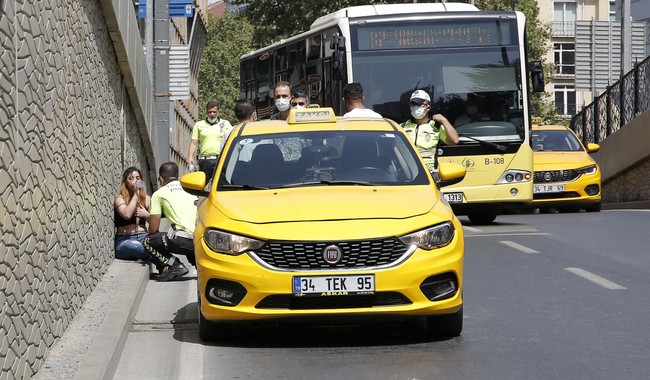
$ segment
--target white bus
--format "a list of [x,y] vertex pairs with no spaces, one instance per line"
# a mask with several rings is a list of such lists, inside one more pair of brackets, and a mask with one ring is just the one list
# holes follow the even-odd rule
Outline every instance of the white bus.
[[458,184],[442,189],[457,214],[468,216],[473,223],[491,223],[503,207],[530,206],[533,196],[532,164],[533,154],[530,143],[529,77],[536,91],[543,91],[543,78],[540,62],[528,63],[526,56],[525,17],[521,12],[486,12],[466,3],[414,3],[358,6],[343,9],[317,19],[308,31],[242,56],[240,63],[241,96],[256,102],[258,117],[267,118],[274,112],[273,85],[279,81],[289,81],[295,90],[306,91],[312,103],[334,108],[338,115],[343,115],[342,88],[349,82],[360,82],[364,89],[365,105],[398,124],[409,118],[409,96],[415,89],[423,89],[431,95],[432,112],[443,114],[454,124],[466,111],[470,102],[478,108],[478,116],[455,126],[460,136],[460,144],[453,146],[441,146],[438,151],[438,161],[461,163],[468,170],[465,179]]

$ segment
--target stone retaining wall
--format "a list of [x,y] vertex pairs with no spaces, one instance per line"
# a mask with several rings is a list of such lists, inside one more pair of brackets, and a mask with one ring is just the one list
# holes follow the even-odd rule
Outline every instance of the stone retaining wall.
[[[0,354],[0,379],[29,378],[40,368],[48,348],[62,333],[113,260],[113,200],[124,168],[133,165],[141,168],[144,174],[151,173],[146,152],[152,150],[142,138],[142,126],[127,93],[101,3],[94,0],[0,0],[0,197]],[[147,178],[150,191],[152,178]]]

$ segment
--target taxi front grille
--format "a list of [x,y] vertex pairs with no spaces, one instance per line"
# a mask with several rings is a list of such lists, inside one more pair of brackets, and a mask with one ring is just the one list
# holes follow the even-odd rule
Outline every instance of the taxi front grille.
[[[268,242],[260,250],[254,251],[258,258],[271,267],[287,270],[336,270],[361,269],[392,264],[401,258],[409,248],[394,237],[393,238],[379,239],[357,241],[329,242]],[[324,258],[324,249],[332,245],[339,247],[342,253],[340,261],[334,264],[328,263]]]
[[[534,183],[560,182],[572,181],[578,178],[580,175],[576,170],[570,169],[568,170],[558,170],[542,171],[538,171],[534,172]],[[545,175],[547,178],[549,175],[551,179],[545,180]]]
[[256,305],[256,309],[280,309],[303,310],[333,309],[368,308],[373,307],[408,305],[413,303],[407,297],[400,293],[396,292],[379,292],[375,294],[368,295],[332,296],[310,296],[298,297],[291,295],[272,295],[266,297]]

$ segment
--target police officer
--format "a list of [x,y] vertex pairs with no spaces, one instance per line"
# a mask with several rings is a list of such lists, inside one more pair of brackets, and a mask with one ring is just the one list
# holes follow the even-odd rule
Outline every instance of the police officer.
[[214,100],[209,100],[206,107],[207,118],[199,121],[194,125],[192,132],[192,139],[189,146],[188,153],[188,164],[190,167],[190,171],[193,171],[195,157],[197,146],[199,147],[198,165],[200,170],[204,172],[209,181],[212,177],[213,173],[218,161],[218,157],[221,151],[222,144],[222,140],[230,131],[233,127],[228,121],[219,117],[219,107],[218,102]]
[[439,141],[443,141],[446,145],[454,145],[458,143],[459,139],[458,134],[447,118],[440,114],[435,114],[429,117],[430,105],[431,100],[429,94],[422,90],[417,90],[412,93],[409,103],[410,112],[412,117],[401,125],[409,137],[413,142],[430,171],[436,173],[437,169],[436,149]]
[[[158,281],[169,281],[187,274],[188,270],[173,253],[186,255],[190,264],[195,265],[193,234],[196,224],[197,207],[195,203],[197,198],[184,191],[178,178],[179,172],[177,164],[173,162],[166,162],[160,166],[158,179],[161,186],[151,197],[151,210],[148,230],[149,234],[144,240],[143,244],[146,251],[163,262],[165,266],[158,277]],[[170,226],[168,232],[160,232],[159,227],[163,215],[167,220]]]

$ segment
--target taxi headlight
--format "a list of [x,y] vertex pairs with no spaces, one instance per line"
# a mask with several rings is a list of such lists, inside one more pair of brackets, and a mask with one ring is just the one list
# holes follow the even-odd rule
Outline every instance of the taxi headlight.
[[576,169],[577,172],[581,174],[593,174],[597,171],[595,163],[594,165],[591,165],[584,167]]
[[427,250],[443,247],[449,244],[453,239],[455,230],[453,224],[450,222],[446,222],[441,224],[403,236],[399,237],[399,240],[406,245],[415,245],[420,248]]
[[207,229],[204,235],[204,238],[206,243],[210,249],[216,252],[235,256],[243,253],[247,251],[261,248],[264,244],[264,242],[259,240],[254,239],[221,231],[213,229]]

